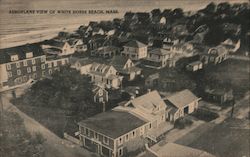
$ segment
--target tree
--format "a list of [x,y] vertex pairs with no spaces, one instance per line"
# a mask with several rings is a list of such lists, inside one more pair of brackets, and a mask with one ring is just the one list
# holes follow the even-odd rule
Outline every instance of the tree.
[[151,12],[151,13],[153,17],[158,16],[162,15],[161,14],[161,10],[159,8],[157,9],[153,9]]
[[180,18],[184,16],[184,14],[183,9],[179,8],[174,9],[171,13],[172,17],[173,18]]
[[81,75],[77,70],[73,69],[68,66],[62,68],[53,74],[51,79],[46,79],[39,81],[31,87],[29,91],[21,97],[24,101],[25,104],[30,105],[46,107],[53,107],[63,109],[74,112],[78,111],[80,109],[85,110],[90,107],[92,107],[91,103],[92,93],[92,84],[90,83],[90,79],[86,76]]
[[215,13],[216,9],[216,6],[214,2],[209,3],[204,9],[203,8],[204,13],[209,14]]

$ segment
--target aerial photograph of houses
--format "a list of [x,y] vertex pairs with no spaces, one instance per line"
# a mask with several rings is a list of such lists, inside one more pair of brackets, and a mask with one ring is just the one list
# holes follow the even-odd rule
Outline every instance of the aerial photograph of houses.
[[0,0],[0,157],[250,157],[250,0],[35,0]]

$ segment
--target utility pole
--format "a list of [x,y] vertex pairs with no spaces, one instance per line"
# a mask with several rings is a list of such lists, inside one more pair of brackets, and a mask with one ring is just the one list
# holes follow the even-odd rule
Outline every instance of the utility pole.
[[2,95],[3,95],[1,91],[0,93],[0,115],[1,113],[0,117],[1,119],[0,120],[3,125],[4,114],[3,116],[4,113],[3,108],[3,104]]
[[233,118],[234,109],[235,105],[235,98],[234,100],[233,98],[232,103],[231,116],[229,117]]

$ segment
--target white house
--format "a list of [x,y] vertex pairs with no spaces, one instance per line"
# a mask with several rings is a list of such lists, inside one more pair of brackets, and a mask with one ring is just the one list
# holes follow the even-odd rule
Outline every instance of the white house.
[[198,100],[199,102],[200,98],[196,97],[192,92],[187,89],[184,90],[179,92],[178,92],[171,96],[165,99],[165,102],[167,106],[166,113],[166,117],[169,121],[173,122],[177,120],[177,119],[185,116],[185,114],[189,114],[193,112],[198,109]]
[[113,88],[118,89],[121,85],[121,84],[123,77],[118,75],[117,71],[113,66],[104,64],[96,63],[94,62],[90,68],[90,72],[89,73],[91,77],[91,81],[95,83],[96,84],[102,84],[106,86],[108,88]]
[[194,71],[192,72],[197,71],[203,68],[203,63],[200,61],[194,61],[196,62],[189,63],[186,67],[187,70],[190,71]]
[[88,58],[70,58],[71,69],[72,68],[74,68],[79,71],[81,75],[85,75],[89,74],[91,66],[92,66],[92,61]]
[[72,48],[73,48],[75,52],[83,52],[87,51],[87,44],[82,41],[84,40],[80,39],[69,39],[68,42]]
[[126,56],[133,60],[139,60],[147,57],[147,45],[144,44],[138,41],[134,40],[133,40],[129,42],[123,46],[124,48],[124,52],[123,50],[121,54],[124,56]]
[[159,68],[167,67],[165,66],[171,67],[175,66],[175,62],[173,56],[174,58],[174,54],[168,50],[163,49],[159,48],[157,48],[150,50],[148,53],[148,55],[144,62],[145,66],[152,68],[161,69]]
[[55,54],[59,56],[64,56],[73,54],[75,51],[75,49],[66,41],[49,40],[49,41],[44,42],[42,45],[42,49],[44,49],[46,53],[53,54]]

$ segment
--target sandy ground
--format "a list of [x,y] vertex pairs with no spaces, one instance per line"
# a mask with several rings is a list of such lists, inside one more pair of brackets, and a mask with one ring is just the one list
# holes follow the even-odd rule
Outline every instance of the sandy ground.
[[10,103],[11,95],[10,93],[4,93],[3,96],[3,104],[4,110],[9,110],[7,111],[15,112],[19,114],[21,118],[23,118],[25,126],[30,133],[33,134],[38,132],[41,133],[46,140],[44,144],[46,152],[46,157],[96,157],[98,156],[84,149],[77,145],[73,144],[70,142],[66,140],[60,138],[46,128],[36,121],[21,111],[16,107],[12,104]]

